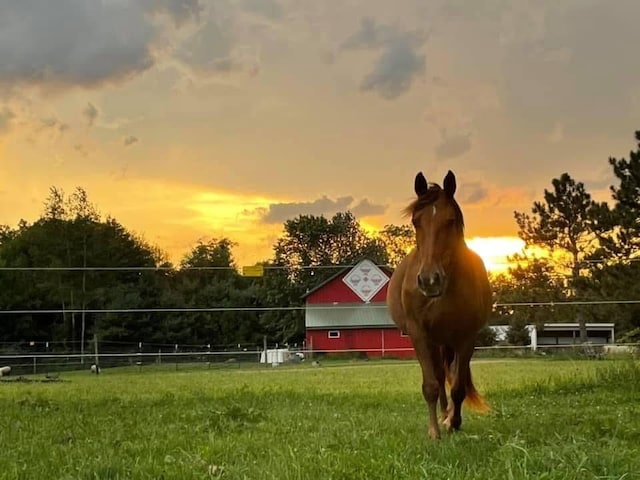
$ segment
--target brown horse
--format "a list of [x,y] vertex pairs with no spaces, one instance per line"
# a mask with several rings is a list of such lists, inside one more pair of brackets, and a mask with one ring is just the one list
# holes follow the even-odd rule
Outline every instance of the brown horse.
[[[405,210],[405,214],[410,215],[415,231],[416,245],[394,272],[388,286],[387,303],[391,316],[398,327],[410,337],[422,370],[422,392],[428,407],[429,416],[428,433],[431,438],[440,438],[437,414],[437,403],[439,398],[442,414],[442,422],[450,432],[461,428],[461,405],[466,398],[468,405],[479,411],[487,411],[489,407],[473,385],[469,363],[473,354],[478,331],[487,323],[492,306],[492,295],[486,269],[480,257],[467,247],[464,236],[464,221],[462,212],[454,197],[457,180],[450,170],[443,181],[443,188],[436,184],[429,184],[421,172],[415,177],[415,192],[417,197]],[[453,406],[449,406],[447,398],[448,385]]]

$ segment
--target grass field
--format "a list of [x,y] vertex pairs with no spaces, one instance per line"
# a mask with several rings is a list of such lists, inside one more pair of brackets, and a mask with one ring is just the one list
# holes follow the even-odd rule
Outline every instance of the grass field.
[[59,383],[0,382],[0,479],[397,479],[640,479],[640,365],[629,360],[479,360],[473,363],[474,380],[493,406],[492,412],[484,415],[464,411],[463,430],[436,442],[426,438],[426,410],[420,392],[420,374],[416,362],[368,362],[296,366],[282,368],[175,371],[167,370],[108,370],[97,376],[85,372],[63,374]]

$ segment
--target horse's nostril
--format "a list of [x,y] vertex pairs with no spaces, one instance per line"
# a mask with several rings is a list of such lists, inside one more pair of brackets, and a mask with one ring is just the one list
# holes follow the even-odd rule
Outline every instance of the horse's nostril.
[[419,273],[417,276],[417,284],[419,288],[419,289],[424,290],[425,288],[425,284],[423,279],[421,275]]
[[431,276],[430,281],[431,285],[439,285],[441,282],[441,277],[440,273],[436,272],[434,272]]

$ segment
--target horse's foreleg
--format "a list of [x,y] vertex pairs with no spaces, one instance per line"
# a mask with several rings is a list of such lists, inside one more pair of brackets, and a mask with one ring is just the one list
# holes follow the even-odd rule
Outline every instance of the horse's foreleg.
[[437,412],[437,402],[440,397],[441,387],[444,388],[444,372],[439,349],[428,345],[426,341],[422,340],[414,343],[414,348],[421,366],[423,380],[422,387],[423,396],[427,404],[429,417],[428,426],[428,433],[430,438],[435,439],[440,438],[440,430],[438,425]]
[[466,395],[466,387],[470,373],[470,367],[469,363],[473,352],[473,346],[470,348],[466,347],[456,352],[455,359],[453,364],[454,368],[453,373],[453,382],[451,388],[451,398],[453,405],[448,418],[446,422],[448,431],[459,430],[462,422],[461,412],[462,404]]
[[444,384],[441,384],[440,389],[439,397],[440,401],[440,407],[441,415],[440,420],[442,424],[446,425],[447,419],[448,419],[450,410],[449,409],[447,394]]
[[441,357],[442,371],[441,375],[443,380],[439,380],[440,384],[440,396],[441,418],[441,423],[446,426],[448,426],[448,420],[450,413],[450,409],[447,396],[446,385],[447,378],[450,378],[450,371],[454,356],[454,351],[446,346],[440,348],[442,359]]

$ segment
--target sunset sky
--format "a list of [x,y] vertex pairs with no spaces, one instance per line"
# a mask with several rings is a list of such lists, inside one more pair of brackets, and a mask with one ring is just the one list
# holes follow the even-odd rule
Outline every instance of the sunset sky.
[[69,192],[76,186],[84,187],[103,215],[109,214],[166,251],[175,262],[201,238],[227,236],[239,243],[236,254],[241,265],[268,258],[285,219],[308,213],[329,215],[349,209],[369,227],[404,223],[399,211],[412,197],[414,175],[422,169],[428,180],[440,183],[449,168],[458,176],[458,199],[466,216],[466,236],[488,252],[507,253],[517,230],[512,211],[528,210],[554,178],[566,171],[584,183],[596,198],[605,199],[613,178],[607,158],[627,156],[640,123],[640,63],[635,60],[635,47],[640,44],[640,2],[577,0],[550,1],[314,0],[22,0],[0,2],[0,223],[15,226],[20,219],[36,220],[51,185]]

